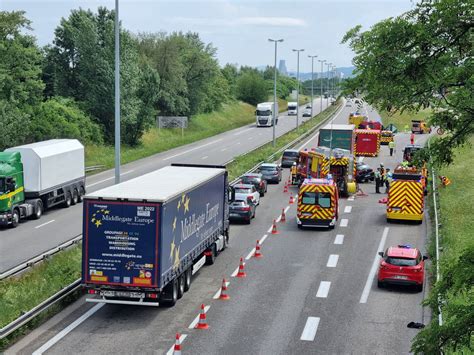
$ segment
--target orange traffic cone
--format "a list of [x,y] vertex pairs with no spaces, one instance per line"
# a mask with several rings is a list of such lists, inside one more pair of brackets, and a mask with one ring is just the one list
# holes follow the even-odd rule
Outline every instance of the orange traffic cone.
[[178,333],[176,333],[176,338],[174,347],[173,351],[173,355],[181,355],[181,349],[180,338],[180,334]]
[[256,258],[260,258],[264,256],[261,253],[261,246],[259,240],[257,240],[254,256]]
[[285,183],[283,192],[286,193],[288,193],[288,187],[287,183]]
[[240,258],[239,270],[236,276],[236,277],[241,278],[245,278],[247,275],[245,271],[244,270],[244,265],[243,258]]
[[294,198],[292,193],[290,196],[289,204],[294,204]]
[[282,213],[281,215],[280,222],[285,223],[286,221],[286,216],[285,211],[286,210],[282,209]]
[[209,327],[206,320],[206,316],[205,307],[203,303],[201,306],[201,311],[199,317],[199,321],[195,328],[196,329],[208,329]]
[[227,286],[225,278],[224,278],[222,282],[221,292],[219,298],[219,299],[224,300],[229,300],[231,296],[227,295]]
[[276,223],[276,220],[273,220],[273,222],[271,234],[278,234]]

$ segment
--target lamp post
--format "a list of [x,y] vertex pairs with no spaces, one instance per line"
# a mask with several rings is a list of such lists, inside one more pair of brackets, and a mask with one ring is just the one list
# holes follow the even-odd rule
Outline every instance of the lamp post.
[[283,39],[273,40],[275,39],[268,39],[269,42],[274,42],[275,46],[274,63],[274,98],[273,119],[273,125],[272,123],[273,129],[273,137],[272,144],[274,148],[276,144],[276,136],[275,129],[277,118],[278,113],[276,109],[277,105],[276,87],[277,73],[277,66],[276,68],[277,60],[277,46],[278,42],[283,42]]
[[326,61],[327,60],[319,60],[317,61],[321,63],[321,68],[320,85],[320,112],[324,111],[323,110],[322,104],[323,100],[323,66]]
[[327,91],[328,89],[327,96],[327,108],[329,105],[328,106],[329,99],[329,83],[330,85],[329,76],[329,69],[332,65],[332,63],[326,63],[327,69]]
[[314,116],[313,111],[314,102],[313,93],[314,75],[314,59],[318,57],[317,55],[308,55],[309,58],[311,58],[311,64],[312,62],[311,69],[312,67],[311,76],[311,118]]
[[297,106],[296,125],[296,129],[300,128],[299,127],[299,89],[300,85],[299,74],[299,58],[300,52],[304,51],[304,49],[293,49],[294,52],[297,52]]
[[120,183],[120,156],[121,144],[120,121],[120,33],[119,10],[119,0],[115,0],[115,184]]

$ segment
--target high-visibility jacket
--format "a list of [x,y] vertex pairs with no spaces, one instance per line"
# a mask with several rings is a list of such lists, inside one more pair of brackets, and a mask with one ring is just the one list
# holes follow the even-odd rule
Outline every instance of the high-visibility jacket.
[[388,145],[390,149],[394,149],[395,147],[395,142],[394,141],[390,141],[388,144]]

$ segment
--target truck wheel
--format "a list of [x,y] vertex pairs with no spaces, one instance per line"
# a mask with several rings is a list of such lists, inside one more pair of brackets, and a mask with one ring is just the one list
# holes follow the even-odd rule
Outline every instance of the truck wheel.
[[85,190],[83,186],[81,186],[79,190],[78,201],[78,202],[82,202],[83,201],[83,197],[85,194]]
[[73,190],[72,201],[72,205],[76,205],[79,201],[79,194],[77,189],[75,189]]
[[165,307],[172,307],[176,304],[178,297],[178,285],[177,279],[175,279],[172,281],[164,288],[163,293],[161,297],[160,304],[161,305]]
[[178,289],[177,298],[180,299],[183,297],[185,290],[185,274],[183,273],[178,279]]
[[69,191],[66,193],[66,197],[64,202],[63,205],[65,208],[69,208],[72,204],[72,200],[71,193]]
[[16,228],[18,226],[20,219],[20,215],[18,210],[16,208],[12,213],[12,220],[10,225],[10,228]]
[[206,265],[213,265],[215,261],[216,255],[216,246],[215,244],[211,244],[213,245],[208,249],[211,251],[211,255],[210,256],[206,256]]
[[35,212],[32,216],[32,218],[36,220],[41,218],[41,217],[43,213],[43,204],[41,200],[38,200],[35,204]]
[[190,289],[192,280],[192,267],[191,267],[186,270],[184,276],[185,274],[184,281],[184,291],[186,292]]

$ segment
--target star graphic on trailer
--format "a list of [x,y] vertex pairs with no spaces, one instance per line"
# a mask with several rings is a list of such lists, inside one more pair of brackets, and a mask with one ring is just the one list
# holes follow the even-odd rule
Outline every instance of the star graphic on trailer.
[[176,229],[177,217],[175,217],[172,225],[173,227],[173,231]]
[[184,204],[184,210],[185,214],[187,212],[189,212],[189,208],[190,198],[188,197],[187,196],[186,201]]

